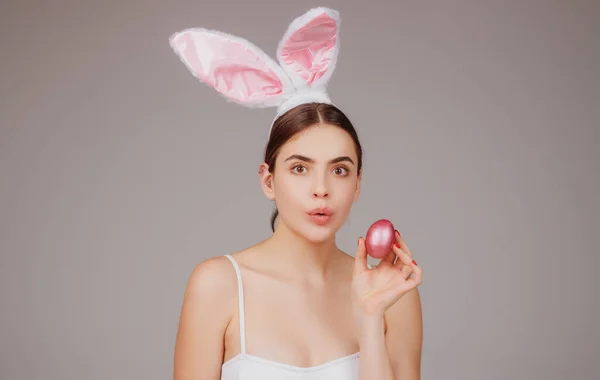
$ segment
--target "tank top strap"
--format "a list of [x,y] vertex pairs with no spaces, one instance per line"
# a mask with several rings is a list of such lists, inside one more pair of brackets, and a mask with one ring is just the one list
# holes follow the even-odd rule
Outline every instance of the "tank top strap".
[[239,323],[240,337],[241,353],[246,354],[245,333],[245,323],[244,302],[244,298],[242,277],[240,268],[238,264],[235,260],[231,255],[227,254],[226,257],[230,260],[234,267],[236,272],[237,277],[238,291],[238,303]]

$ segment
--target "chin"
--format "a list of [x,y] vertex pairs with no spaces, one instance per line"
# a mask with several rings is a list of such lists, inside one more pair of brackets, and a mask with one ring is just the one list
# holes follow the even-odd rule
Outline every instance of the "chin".
[[331,231],[327,229],[323,229],[320,231],[308,231],[304,234],[303,234],[306,239],[312,243],[317,244],[326,242],[334,238],[335,236],[335,231]]
[[336,226],[333,223],[328,225],[318,225],[310,224],[302,226],[299,232],[304,238],[312,243],[319,244],[335,238],[337,230]]

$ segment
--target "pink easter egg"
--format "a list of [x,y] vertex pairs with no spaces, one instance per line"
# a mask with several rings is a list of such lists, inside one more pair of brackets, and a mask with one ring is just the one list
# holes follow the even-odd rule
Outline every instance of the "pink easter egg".
[[392,251],[393,244],[395,243],[395,230],[393,225],[388,219],[380,219],[371,225],[367,232],[365,239],[365,245],[367,253],[374,258],[381,259],[387,254]]

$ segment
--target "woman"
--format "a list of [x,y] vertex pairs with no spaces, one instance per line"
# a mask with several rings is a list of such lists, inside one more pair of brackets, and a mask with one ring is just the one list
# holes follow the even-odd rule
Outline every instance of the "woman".
[[[271,221],[273,236],[241,251],[211,258],[202,262],[193,270],[186,287],[175,348],[174,380],[293,379],[415,380],[420,378],[422,332],[420,299],[416,287],[421,283],[422,273],[398,231],[394,249],[374,268],[368,267],[364,239],[358,238],[355,258],[337,248],[335,237],[359,196],[362,173],[362,150],[355,128],[342,111],[330,102],[324,88],[333,70],[337,53],[338,13],[325,8],[317,8],[294,20],[278,48],[279,68],[248,42],[232,36],[198,29],[184,31],[172,37],[171,44],[195,75],[229,98],[247,106],[276,105],[279,111],[271,127],[263,163],[259,167],[260,184],[266,197],[275,202],[277,209]],[[285,41],[302,41],[311,48],[312,63],[301,67],[298,48],[291,52]],[[221,70],[232,63],[246,67],[245,73],[260,70],[260,74],[240,78],[240,71]],[[242,58],[249,51],[254,53],[254,57]],[[258,58],[264,60],[262,66],[255,63]]]

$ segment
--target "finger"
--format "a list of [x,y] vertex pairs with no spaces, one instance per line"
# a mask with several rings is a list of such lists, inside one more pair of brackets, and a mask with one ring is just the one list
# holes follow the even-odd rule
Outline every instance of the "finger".
[[412,259],[410,255],[406,252],[396,243],[393,247],[393,251],[398,258],[398,259],[394,265],[398,267],[400,267],[403,265],[410,265]]
[[406,280],[409,279],[413,272],[412,266],[408,265],[402,265],[401,269],[400,269],[402,277]]
[[359,236],[357,248],[355,256],[355,273],[360,274],[369,269],[367,264],[367,253],[365,248],[364,239]]
[[396,241],[405,252],[411,257],[414,256],[409,248],[401,235],[398,230],[395,230]]
[[422,282],[423,275],[422,270],[413,259],[411,262],[411,268],[414,275],[410,278],[408,278],[406,282],[412,286],[412,288],[419,286]]

